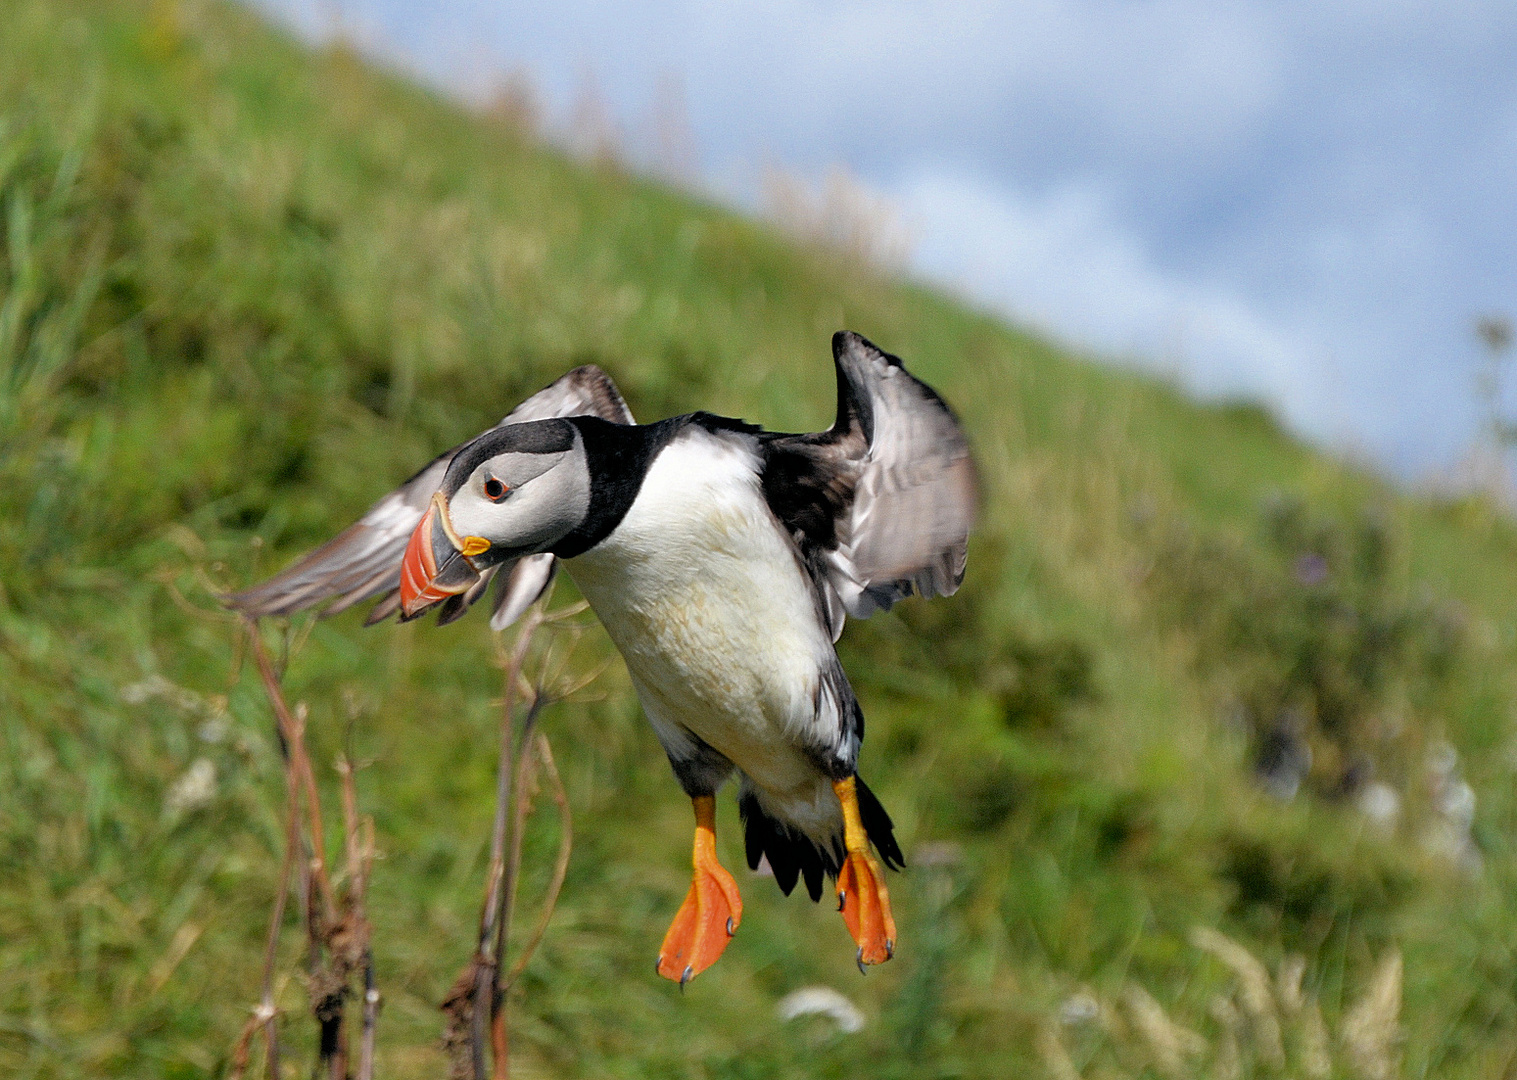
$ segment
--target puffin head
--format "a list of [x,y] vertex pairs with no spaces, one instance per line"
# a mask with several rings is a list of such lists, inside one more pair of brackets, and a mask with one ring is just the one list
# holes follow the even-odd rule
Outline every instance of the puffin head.
[[564,419],[550,419],[503,426],[487,432],[457,452],[426,512],[410,538],[402,563],[400,591],[403,616],[411,617],[451,595],[467,591],[486,569],[506,561],[548,550],[583,522],[589,510],[590,480],[582,437],[577,427]]

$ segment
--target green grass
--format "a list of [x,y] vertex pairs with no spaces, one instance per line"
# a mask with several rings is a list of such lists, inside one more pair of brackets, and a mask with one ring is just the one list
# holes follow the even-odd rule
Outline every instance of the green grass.
[[[239,10],[203,3],[13,0],[0,35],[0,930],[0,1072],[19,1077],[218,1075],[257,994],[262,935],[280,858],[282,778],[267,707],[213,591],[250,582],[333,533],[437,450],[476,432],[569,366],[592,359],[612,372],[641,419],[701,408],[795,431],[831,421],[830,332],[849,326],[899,354],[962,412],[982,467],[985,509],[961,595],[849,627],[841,649],[870,721],[861,768],[895,815],[907,855],[951,842],[958,858],[891,879],[903,941],[896,961],[860,980],[841,919],[744,873],[745,923],[723,961],[681,994],[652,973],[653,954],[688,881],[689,812],[617,664],[598,681],[596,697],[545,716],[573,804],[577,841],[560,909],[515,1003],[516,1045],[527,1076],[1026,1076],[1048,1069],[1047,1022],[1078,987],[1110,1002],[1135,982],[1209,1040],[1222,1038],[1206,1007],[1233,977],[1188,940],[1195,925],[1219,928],[1270,964],[1295,951],[1334,1031],[1392,945],[1405,955],[1403,1075],[1502,1076],[1517,1036],[1514,664],[1517,654],[1517,531],[1485,502],[1418,498],[1294,441],[1254,408],[1199,406],[1160,382],[1092,365],[927,288],[894,282],[741,217],[609,167],[587,168],[338,51],[311,53]],[[1327,520],[1378,512],[1394,542],[1388,589],[1437,601],[1461,626],[1457,666],[1437,697],[1391,688],[1371,702],[1387,733],[1377,746],[1408,810],[1390,836],[1331,798],[1272,799],[1250,776],[1247,741],[1229,721],[1229,678],[1153,590],[1154,537],[1181,529],[1267,564],[1260,508],[1283,493]],[[471,948],[491,810],[497,672],[485,620],[362,630],[359,612],[316,624],[288,664],[289,696],[309,703],[319,762],[351,744],[384,855],[373,880],[383,1076],[439,1076],[437,1003]],[[1449,740],[1477,797],[1478,877],[1426,851],[1425,749]],[[811,982],[839,987],[870,1020],[852,1037],[774,1019],[777,998]],[[1086,1077],[1152,1073],[1139,1037],[1115,1024],[1061,1034]],[[289,924],[281,963],[290,1037],[306,1039],[297,927]],[[219,778],[210,804],[176,813],[166,795],[201,757]],[[541,884],[556,839],[547,825],[529,843],[527,893]],[[742,864],[734,806],[720,806],[724,860]],[[612,653],[592,629],[577,661],[588,669]]]

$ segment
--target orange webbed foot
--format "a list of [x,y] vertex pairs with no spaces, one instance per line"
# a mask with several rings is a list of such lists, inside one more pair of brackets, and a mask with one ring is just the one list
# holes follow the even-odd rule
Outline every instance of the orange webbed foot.
[[657,964],[658,974],[683,986],[718,959],[741,922],[742,903],[735,879],[717,860],[714,847],[714,798],[707,796],[694,798],[697,820],[693,859],[694,869],[691,887],[663,940]]
[[855,783],[852,777],[834,784],[843,809],[846,855],[837,880],[839,907],[848,929],[858,946],[857,961],[862,973],[867,966],[883,963],[892,958],[896,939],[896,930],[882,868],[869,851],[858,808]]
[[840,910],[850,933],[859,947],[857,961],[862,971],[865,966],[880,964],[892,958],[896,939],[896,929],[882,870],[874,858],[867,852],[848,852],[838,877],[838,890]]

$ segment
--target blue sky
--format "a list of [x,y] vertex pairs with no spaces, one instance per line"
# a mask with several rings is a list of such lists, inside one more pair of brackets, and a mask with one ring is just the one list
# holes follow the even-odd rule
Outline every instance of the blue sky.
[[1200,394],[1255,397],[1315,441],[1357,452],[1408,478],[1448,469],[1467,451],[1476,434],[1474,317],[1485,312],[1517,313],[1517,5],[1506,3],[1313,2],[1243,3],[1226,0],[1027,0],[1015,3],[818,0],[529,4],[504,0],[258,0],[312,35],[329,31],[336,13],[359,42],[465,97],[483,98],[509,70],[526,70],[560,124],[591,80],[630,144],[646,141],[670,86],[680,87],[706,187],[739,204],[753,204],[766,164],[814,178],[841,164],[891,201],[914,238],[913,270],[1099,356],[1171,371]]

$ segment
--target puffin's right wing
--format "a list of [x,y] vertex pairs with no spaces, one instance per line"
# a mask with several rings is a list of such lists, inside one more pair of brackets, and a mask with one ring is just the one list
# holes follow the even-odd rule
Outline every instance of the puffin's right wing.
[[[399,610],[400,564],[408,541],[461,445],[443,453],[397,489],[378,500],[355,524],[266,582],[225,599],[226,605],[250,617],[291,614],[331,600],[322,615],[333,615],[370,597],[381,596],[365,625],[385,619]],[[558,417],[594,415],[615,423],[633,424],[634,418],[612,380],[597,366],[587,365],[572,370],[513,409],[497,426]],[[490,569],[468,593],[448,599],[439,613],[440,625],[457,618],[482,595],[491,578],[500,576],[491,626],[500,629],[517,619],[546,588],[555,571],[555,557],[541,553]]]
[[909,595],[951,595],[963,580],[968,538],[977,507],[977,478],[966,437],[954,413],[930,387],[909,375],[898,358],[885,353],[857,334],[842,332],[833,337],[838,397],[837,419],[829,431],[806,435],[771,436],[765,442],[764,488],[772,509],[796,539],[820,592],[834,639],[842,632],[843,613],[864,618]]

